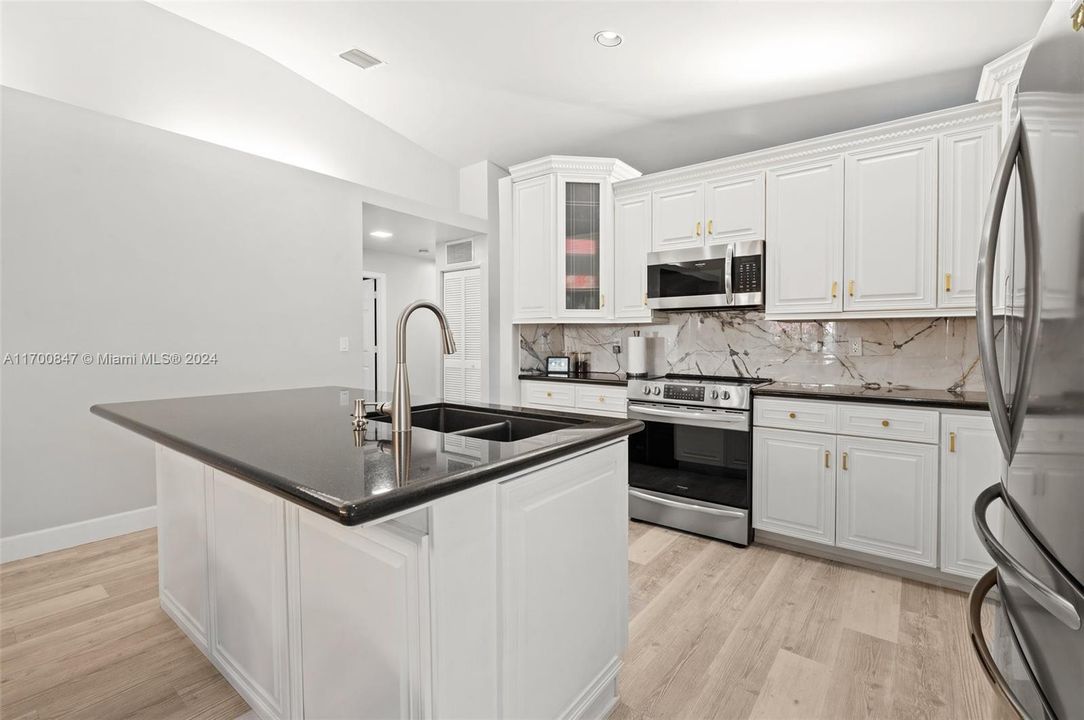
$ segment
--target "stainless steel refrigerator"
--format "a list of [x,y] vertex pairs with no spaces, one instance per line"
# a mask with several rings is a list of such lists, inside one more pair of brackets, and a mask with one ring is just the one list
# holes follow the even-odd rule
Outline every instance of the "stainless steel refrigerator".
[[[969,619],[975,648],[994,684],[1024,718],[1084,718],[1084,446],[1084,68],[1084,30],[1075,32],[1073,14],[1081,0],[1057,0],[1051,7],[1029,53],[1015,96],[1013,129],[999,162],[987,214],[978,268],[979,304],[977,311],[980,354],[993,420],[1004,458],[1001,476],[977,499],[974,517],[976,529],[996,565],[972,590]],[[984,597],[996,586],[998,601],[993,632],[984,637],[980,620]]]

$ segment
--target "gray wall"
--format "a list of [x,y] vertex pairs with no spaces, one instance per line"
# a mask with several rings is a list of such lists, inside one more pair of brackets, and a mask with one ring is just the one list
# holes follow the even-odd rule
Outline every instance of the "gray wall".
[[2,90],[2,268],[0,278],[0,352],[116,353],[205,351],[218,353],[218,365],[203,367],[14,366],[2,365],[0,535],[9,536],[155,504],[152,443],[89,414],[88,406],[100,402],[360,382],[359,354],[338,352],[338,336],[351,336],[351,347],[360,347],[362,200],[353,184],[7,88]]

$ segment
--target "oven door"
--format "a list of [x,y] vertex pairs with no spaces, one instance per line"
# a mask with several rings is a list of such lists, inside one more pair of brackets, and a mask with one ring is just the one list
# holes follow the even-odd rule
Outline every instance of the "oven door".
[[653,309],[679,309],[746,306],[755,306],[763,304],[763,241],[749,241],[649,254],[647,260],[648,306]]
[[691,531],[745,545],[750,541],[751,439],[750,414],[746,411],[671,406],[629,401],[627,417],[644,421],[644,429],[629,438],[630,515],[634,518]]

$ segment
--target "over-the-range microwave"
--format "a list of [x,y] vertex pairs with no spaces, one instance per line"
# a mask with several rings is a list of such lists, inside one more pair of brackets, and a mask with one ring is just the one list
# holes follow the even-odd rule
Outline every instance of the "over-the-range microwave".
[[694,248],[650,253],[647,257],[647,272],[648,306],[653,309],[700,309],[754,307],[763,306],[764,240],[723,243]]

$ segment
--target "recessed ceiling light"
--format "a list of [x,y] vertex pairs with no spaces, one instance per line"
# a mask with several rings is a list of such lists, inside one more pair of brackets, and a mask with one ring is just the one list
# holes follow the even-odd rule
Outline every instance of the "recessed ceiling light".
[[623,37],[615,31],[608,30],[604,30],[596,33],[594,37],[595,41],[600,45],[604,47],[615,47],[619,45],[623,42]]
[[370,232],[370,236],[374,238],[381,239],[385,239],[393,237],[393,233],[391,232],[381,230],[378,230]]
[[386,63],[375,57],[356,48],[340,54],[341,58],[358,66],[363,69],[369,69]]

